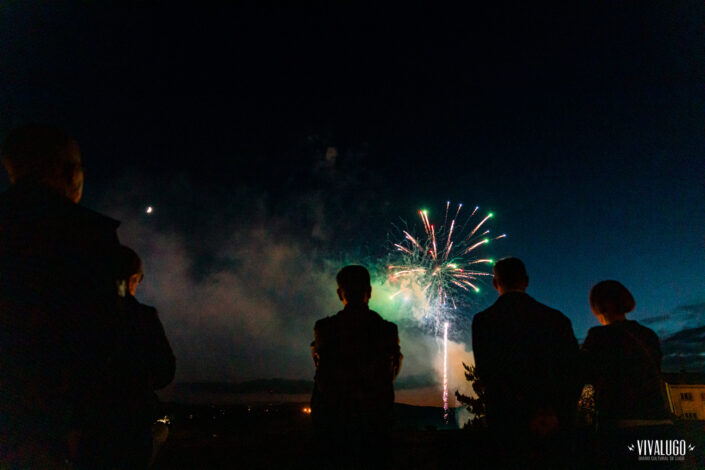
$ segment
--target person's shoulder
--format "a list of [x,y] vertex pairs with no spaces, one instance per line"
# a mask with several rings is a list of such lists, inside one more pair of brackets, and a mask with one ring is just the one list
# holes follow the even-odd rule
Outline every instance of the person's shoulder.
[[328,317],[322,318],[316,321],[314,325],[314,329],[319,330],[324,329],[329,325],[331,321],[331,317],[330,316]]
[[535,308],[539,310],[546,316],[552,320],[562,323],[567,324],[572,324],[570,320],[564,313],[557,309],[549,306],[540,302],[529,296],[530,301],[534,304]]
[[81,205],[73,204],[73,216],[87,225],[98,230],[112,232],[116,231],[121,222],[108,216]]
[[628,320],[629,324],[636,330],[638,331],[638,334],[647,339],[658,343],[660,340],[657,334],[650,328],[634,320]]
[[376,325],[375,330],[380,334],[381,332],[382,337],[387,339],[390,341],[398,342],[398,328],[396,324],[383,318],[380,314],[372,310],[369,310],[370,315]]
[[14,221],[30,221],[34,220],[60,217],[64,217],[67,211],[72,209],[73,203],[64,197],[49,189],[37,185],[19,184],[11,187],[0,195],[0,213],[4,218],[9,217]]
[[81,205],[77,204],[49,189],[38,186],[22,185],[12,187],[0,195],[0,217],[3,227],[17,226],[28,227],[38,226],[48,227],[61,233],[65,232],[80,234],[84,237],[116,237],[116,232],[120,222],[112,218]]
[[632,326],[632,327],[641,331],[650,333],[655,334],[656,334],[652,329],[635,320],[626,320],[625,324]]
[[332,325],[336,322],[340,312],[339,312],[334,315],[325,317],[320,319],[316,321],[314,325],[314,329],[320,332],[328,329],[332,327]]
[[135,301],[137,308],[140,312],[142,315],[152,317],[157,317],[158,313],[156,308],[150,305],[144,304],[135,299]]
[[609,337],[609,330],[607,326],[598,325],[590,328],[587,333],[586,337],[583,343],[583,347],[589,346],[593,344],[602,342]]
[[158,313],[156,308],[139,302],[136,298],[128,294],[122,300],[124,307],[134,322],[141,325],[146,325],[158,319]]
[[594,326],[589,329],[581,347],[585,351],[594,351],[595,348],[605,341],[605,326]]
[[479,325],[483,325],[490,316],[493,307],[490,307],[473,315],[472,322],[472,327],[475,328]]
[[607,331],[607,327],[606,326],[598,325],[599,326],[594,326],[589,329],[587,335],[587,337],[598,337],[602,335]]
[[121,225],[119,221],[81,205],[73,202],[50,189],[34,185],[20,185],[12,187],[0,195],[0,211],[16,211],[19,207],[22,211],[18,213],[24,219],[51,218],[67,220],[71,224],[77,225],[77,228],[95,228],[114,232]]
[[549,306],[537,300],[532,297],[527,295],[527,300],[533,304],[535,308],[537,308],[551,315],[558,316],[564,316],[562,312],[555,308]]
[[373,319],[374,321],[384,325],[384,327],[388,329],[392,329],[396,330],[397,329],[397,325],[395,323],[385,319],[377,312],[373,310],[369,310],[370,315]]

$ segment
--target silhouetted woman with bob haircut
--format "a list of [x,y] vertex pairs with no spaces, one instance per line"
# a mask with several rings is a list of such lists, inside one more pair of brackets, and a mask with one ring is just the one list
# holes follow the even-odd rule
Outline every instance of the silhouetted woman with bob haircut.
[[[673,425],[668,411],[661,373],[661,350],[658,336],[650,329],[633,320],[626,320],[626,314],[634,310],[636,304],[632,295],[626,287],[617,281],[607,280],[598,283],[591,289],[589,299],[592,312],[602,325],[590,329],[582,348],[585,362],[586,382],[594,385],[600,458],[610,460],[620,468],[628,468],[649,462],[639,462],[638,452],[629,448],[639,439],[673,439]],[[673,468],[661,465],[669,462],[657,462],[659,468]]]

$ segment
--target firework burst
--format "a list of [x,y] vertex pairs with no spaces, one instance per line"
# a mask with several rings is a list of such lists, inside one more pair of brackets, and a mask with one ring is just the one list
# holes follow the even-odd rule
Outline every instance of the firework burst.
[[408,230],[401,230],[401,240],[393,242],[392,261],[388,267],[389,282],[400,289],[390,297],[416,301],[416,305],[422,305],[424,318],[434,318],[436,331],[440,331],[444,319],[453,311],[464,304],[469,296],[480,291],[480,286],[483,277],[493,275],[485,269],[493,264],[493,259],[480,257],[481,249],[494,240],[506,237],[505,233],[496,237],[491,235],[487,225],[493,214],[479,215],[479,207],[475,207],[471,214],[463,219],[461,215],[463,205],[459,204],[454,214],[450,213],[450,201],[445,207],[445,218],[441,227],[430,222],[427,209],[418,211],[425,233],[420,237],[415,236]]
[[446,203],[444,223],[438,227],[431,223],[426,210],[419,211],[425,234],[420,237],[415,236],[408,230],[400,230],[400,241],[393,242],[392,261],[388,267],[389,282],[399,290],[390,297],[412,300],[417,307],[421,306],[423,320],[430,320],[437,338],[443,335],[442,343],[443,365],[442,376],[444,420],[447,424],[449,417],[448,372],[448,336],[451,319],[458,308],[464,305],[471,294],[480,292],[482,277],[493,276],[486,268],[494,263],[493,259],[480,257],[481,249],[494,240],[506,237],[505,233],[494,238],[486,226],[494,214],[478,215],[478,206],[462,221],[461,216],[462,204],[458,205],[454,215],[450,214],[450,202]]

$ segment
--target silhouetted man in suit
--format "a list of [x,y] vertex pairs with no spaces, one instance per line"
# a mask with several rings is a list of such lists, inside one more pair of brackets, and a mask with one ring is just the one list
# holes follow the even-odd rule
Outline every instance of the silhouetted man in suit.
[[493,285],[500,295],[497,301],[488,309],[475,315],[472,324],[473,348],[477,374],[486,387],[488,425],[497,445],[497,455],[520,460],[515,464],[538,464],[557,457],[558,446],[552,444],[557,436],[564,436],[570,427],[581,388],[578,371],[578,345],[569,319],[560,312],[538,302],[525,293],[529,280],[523,263],[518,258],[505,258],[495,263]]
[[369,272],[363,266],[345,266],[337,275],[338,296],[345,308],[333,316],[317,321],[314,330],[314,340],[311,345],[314,363],[316,368],[315,385],[311,401],[312,415],[320,458],[320,468],[344,468],[348,466],[368,468],[388,468],[389,432],[392,424],[394,396],[393,382],[400,370],[402,358],[396,325],[383,319],[368,307],[371,291]]
[[11,132],[3,142],[0,155],[12,187],[0,196],[0,369],[0,468],[64,468],[64,462],[77,454],[85,431],[99,420],[110,373],[110,361],[114,351],[119,304],[114,275],[118,242],[116,231],[118,222],[78,205],[82,195],[83,173],[80,152],[76,141],[58,129],[40,125],[28,125]]

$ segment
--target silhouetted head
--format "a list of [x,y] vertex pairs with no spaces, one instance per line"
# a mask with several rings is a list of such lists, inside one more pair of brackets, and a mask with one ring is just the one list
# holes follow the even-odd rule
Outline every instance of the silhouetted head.
[[524,292],[528,286],[529,279],[523,262],[519,259],[514,257],[508,257],[499,260],[495,264],[493,270],[494,275],[493,280],[493,285],[501,295],[507,292],[514,291]]
[[76,203],[81,200],[83,187],[83,171],[80,152],[77,142],[63,131],[53,127],[37,124],[30,124],[12,130],[5,139],[0,150],[0,158],[8,174],[11,184],[28,183],[49,187]]
[[591,289],[589,297],[590,305],[593,313],[603,325],[618,321],[624,320],[626,314],[634,310],[635,306],[635,300],[627,288],[619,282],[614,280],[606,280],[598,283]]
[[143,272],[141,260],[135,251],[128,247],[124,246],[120,246],[119,251],[118,272],[117,277],[118,287],[130,293],[133,297],[136,293],[136,289],[143,278]]
[[349,303],[367,303],[371,296],[371,285],[369,272],[365,267],[358,265],[350,265],[341,269],[336,276],[338,287],[337,292],[340,300],[346,305]]

